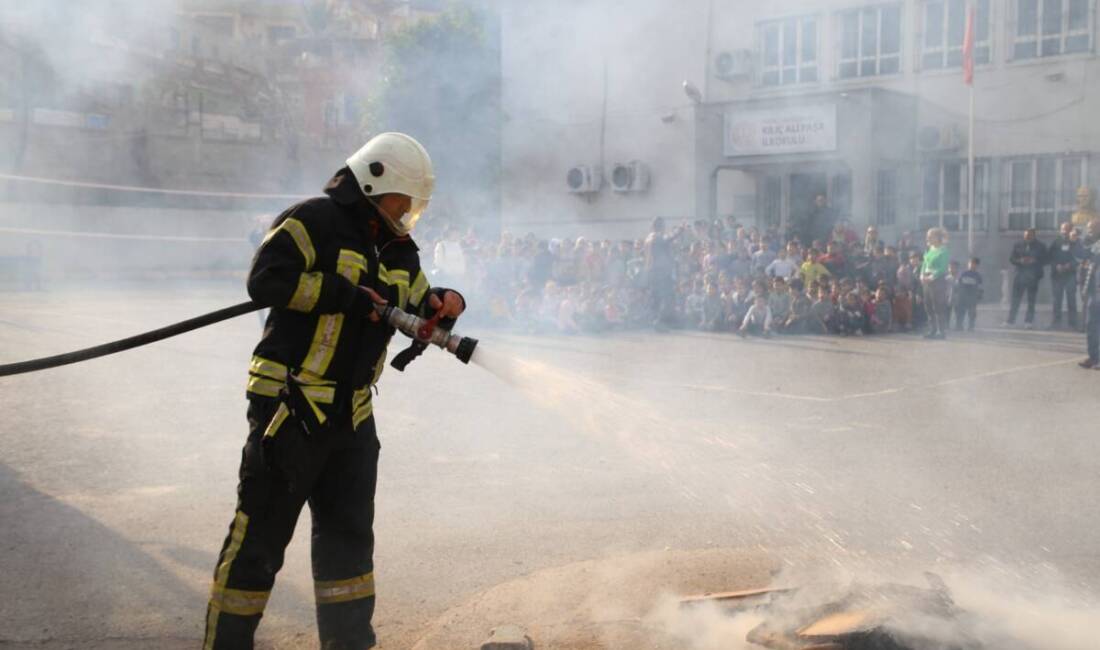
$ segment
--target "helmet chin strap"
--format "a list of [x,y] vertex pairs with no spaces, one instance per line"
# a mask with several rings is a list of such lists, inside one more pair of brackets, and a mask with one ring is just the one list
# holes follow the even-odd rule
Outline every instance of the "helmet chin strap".
[[393,219],[392,215],[381,206],[379,202],[375,201],[371,196],[365,196],[366,200],[371,204],[382,217],[387,227],[393,235],[399,237],[408,235],[408,232],[398,232],[395,228],[394,224],[400,223],[400,219]]

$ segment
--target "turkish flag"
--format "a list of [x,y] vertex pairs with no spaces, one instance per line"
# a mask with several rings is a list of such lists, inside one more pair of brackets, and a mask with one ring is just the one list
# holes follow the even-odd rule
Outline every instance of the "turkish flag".
[[974,59],[973,55],[974,37],[974,23],[975,11],[972,5],[968,7],[964,38],[962,51],[963,59],[962,65],[963,69],[964,81],[967,85],[973,85]]

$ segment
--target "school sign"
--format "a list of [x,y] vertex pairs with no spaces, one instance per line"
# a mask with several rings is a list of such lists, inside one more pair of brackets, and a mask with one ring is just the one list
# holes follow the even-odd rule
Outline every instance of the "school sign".
[[730,111],[725,114],[725,131],[724,153],[727,157],[833,151],[837,149],[837,110],[835,104],[827,104],[773,109],[764,111]]

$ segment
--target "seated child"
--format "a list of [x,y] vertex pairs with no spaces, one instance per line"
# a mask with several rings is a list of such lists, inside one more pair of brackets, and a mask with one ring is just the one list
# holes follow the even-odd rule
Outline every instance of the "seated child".
[[750,334],[758,335],[767,338],[771,337],[772,321],[772,316],[766,296],[761,295],[756,297],[752,306],[750,307],[738,332],[740,336],[745,337]]

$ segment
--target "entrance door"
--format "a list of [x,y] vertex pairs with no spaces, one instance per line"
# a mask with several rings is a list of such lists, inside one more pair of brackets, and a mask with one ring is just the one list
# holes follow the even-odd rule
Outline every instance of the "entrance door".
[[815,206],[816,196],[828,196],[828,179],[826,173],[792,173],[789,177],[790,184],[788,210],[788,222],[791,233],[798,235],[804,244],[808,245],[823,225],[815,223],[817,217],[822,211]]

